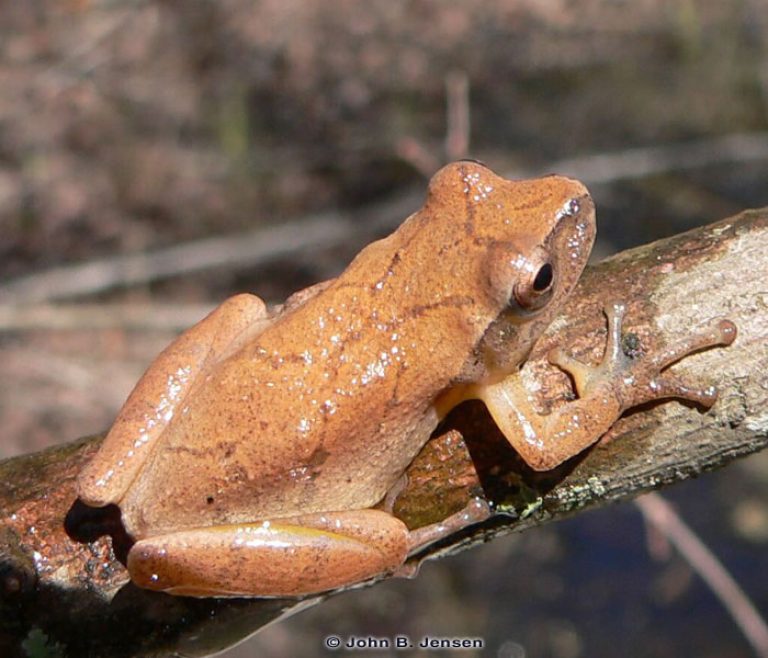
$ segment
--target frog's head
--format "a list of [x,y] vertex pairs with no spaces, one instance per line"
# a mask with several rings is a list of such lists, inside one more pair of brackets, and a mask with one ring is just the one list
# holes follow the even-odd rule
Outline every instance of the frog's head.
[[453,209],[463,203],[464,231],[477,263],[479,290],[486,311],[484,332],[475,350],[475,363],[484,365],[485,376],[494,379],[503,377],[522,363],[536,340],[553,318],[577,282],[590,254],[596,231],[594,204],[585,186],[576,180],[554,175],[538,179],[511,181],[501,178],[479,163],[463,160],[447,166],[437,173],[430,184],[430,197],[439,189],[441,200],[453,199]]

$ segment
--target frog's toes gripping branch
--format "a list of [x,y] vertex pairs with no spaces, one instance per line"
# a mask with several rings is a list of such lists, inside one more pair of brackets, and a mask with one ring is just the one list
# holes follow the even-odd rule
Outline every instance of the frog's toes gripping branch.
[[626,355],[622,348],[621,333],[626,307],[623,303],[609,303],[604,309],[608,322],[608,337],[604,357],[598,366],[589,366],[569,356],[559,347],[549,353],[550,362],[570,373],[573,378],[580,398],[594,395],[600,387],[609,386],[622,411],[653,400],[672,398],[688,399],[706,407],[712,406],[717,398],[717,389],[713,386],[697,387],[687,383],[671,373],[662,371],[692,353],[713,347],[730,345],[735,339],[737,332],[736,327],[730,320],[719,318],[700,328],[655,354],[635,357]]
[[517,372],[500,382],[476,387],[473,394],[484,401],[500,430],[530,467],[539,471],[552,469],[595,443],[610,427],[626,409],[660,398],[678,397],[695,401],[709,407],[716,401],[717,393],[715,387],[697,388],[679,380],[671,373],[661,373],[666,367],[695,351],[719,345],[729,345],[736,337],[736,328],[730,320],[719,319],[656,354],[632,357],[622,350],[621,327],[626,308],[624,304],[610,304],[605,310],[608,321],[608,334],[605,352],[601,363],[596,366],[585,364],[567,355],[560,349],[553,350],[549,356],[551,362],[571,374],[575,382],[578,398],[565,403],[548,415],[542,415],[534,408],[521,377]]

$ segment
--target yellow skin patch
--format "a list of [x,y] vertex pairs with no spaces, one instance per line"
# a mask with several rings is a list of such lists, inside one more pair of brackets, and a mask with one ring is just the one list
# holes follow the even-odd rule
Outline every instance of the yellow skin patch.
[[483,399],[508,440],[534,469],[550,469],[594,443],[627,407],[646,400],[676,395],[711,403],[714,393],[689,389],[659,376],[659,370],[693,350],[731,340],[735,332],[725,320],[656,359],[633,363],[617,348],[621,311],[610,311],[611,337],[603,364],[593,369],[556,354],[556,362],[574,373],[580,397],[547,417],[537,415],[516,372],[578,280],[595,237],[594,203],[582,183],[558,176],[522,181],[506,181],[478,163],[463,161],[443,167],[430,182],[426,203],[391,235],[366,247],[339,277],[298,292],[271,313],[257,296],[242,294],[229,299],[161,352],[132,392],[97,454],[78,476],[79,497],[90,506],[119,505],[124,526],[135,542],[127,556],[130,576],[138,586],[191,596],[294,596],[328,590],[397,570],[413,550],[490,516],[488,505],[478,500],[441,523],[411,532],[386,510],[372,509],[395,485],[445,413],[470,396]]

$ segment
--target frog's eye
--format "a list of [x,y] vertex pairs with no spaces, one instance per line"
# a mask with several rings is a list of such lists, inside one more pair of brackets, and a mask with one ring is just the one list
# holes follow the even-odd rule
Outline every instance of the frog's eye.
[[513,288],[513,298],[509,301],[525,310],[531,311],[541,308],[550,298],[554,287],[555,275],[553,264],[548,259],[534,264]]
[[540,267],[533,281],[533,290],[538,293],[542,293],[551,288],[554,278],[554,271],[551,263],[546,263]]

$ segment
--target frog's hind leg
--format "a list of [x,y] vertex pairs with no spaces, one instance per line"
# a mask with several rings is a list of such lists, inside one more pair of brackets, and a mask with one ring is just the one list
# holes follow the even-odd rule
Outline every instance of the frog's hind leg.
[[313,514],[267,521],[184,530],[139,541],[131,549],[128,556],[128,568],[132,579],[138,586],[184,596],[222,596],[285,597],[312,594],[367,580],[379,575],[392,574],[403,576],[414,576],[417,567],[402,567],[409,555],[467,526],[487,519],[492,513],[484,501],[475,498],[463,509],[440,522],[411,531],[396,517],[377,509],[369,509]]
[[157,357],[139,381],[121,410],[114,424],[94,458],[87,464],[78,477],[78,496],[88,505],[99,507],[118,502],[123,496],[150,454],[152,447],[200,376],[213,364],[223,359],[266,328],[271,321],[264,302],[255,295],[241,294],[229,298],[205,318],[182,334]]
[[311,594],[366,580],[380,574],[394,571],[405,560],[408,550],[408,530],[400,520],[380,510],[360,510],[307,515],[277,520],[185,530],[139,541],[130,549],[128,567],[132,579],[138,586],[184,596],[266,596],[279,597]]

